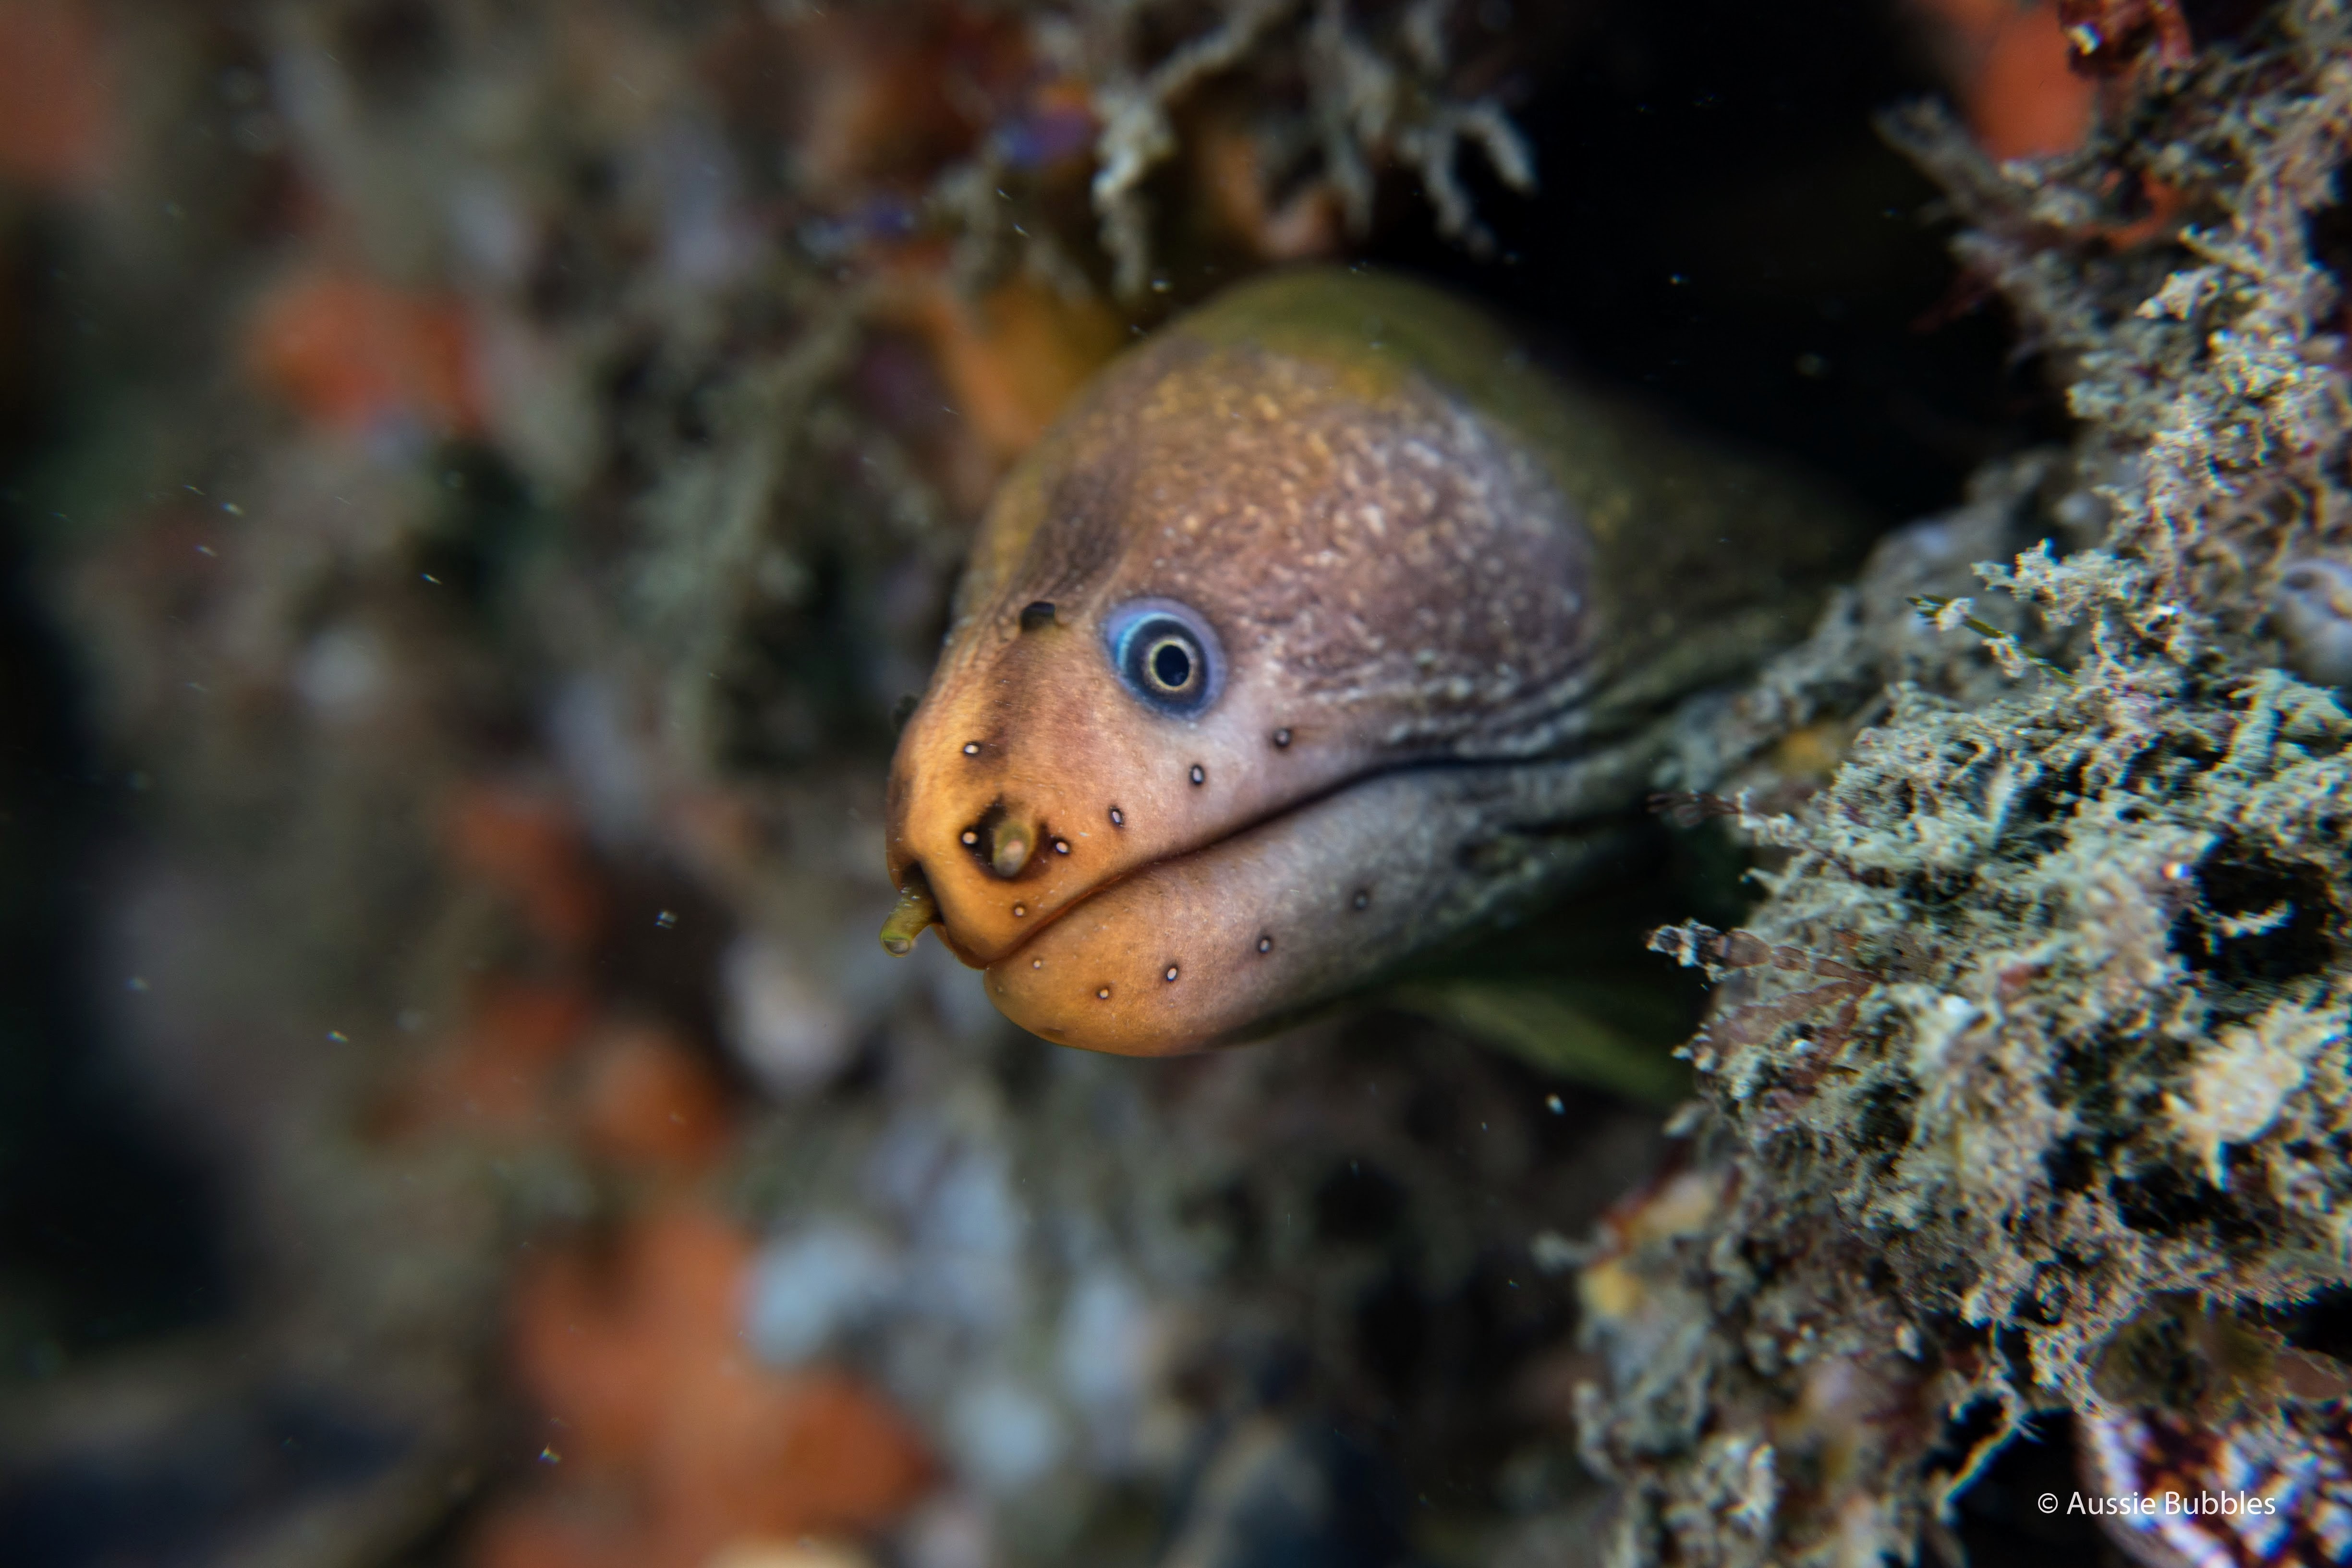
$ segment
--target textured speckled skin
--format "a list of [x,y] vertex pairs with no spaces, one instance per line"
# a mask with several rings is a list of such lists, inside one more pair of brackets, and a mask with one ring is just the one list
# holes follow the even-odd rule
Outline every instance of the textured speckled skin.
[[[1482,316],[1423,286],[1338,271],[1281,274],[1231,291],[1112,364],[1005,483],[981,530],[940,668],[902,738],[890,782],[889,859],[895,883],[927,879],[947,939],[1009,1016],[1052,1040],[1154,1055],[1240,1038],[1360,986],[1397,962],[1556,883],[1591,858],[1597,827],[1641,795],[1651,753],[1643,731],[1672,699],[1731,674],[1806,630],[1817,584],[1855,537],[1842,510],[1765,470],[1696,450],[1634,414],[1559,386]],[[1195,718],[1171,718],[1127,692],[1103,651],[1102,616],[1145,595],[1186,603],[1213,627],[1228,663],[1222,694]],[[1008,878],[990,857],[995,836],[1026,830],[1038,848]]]

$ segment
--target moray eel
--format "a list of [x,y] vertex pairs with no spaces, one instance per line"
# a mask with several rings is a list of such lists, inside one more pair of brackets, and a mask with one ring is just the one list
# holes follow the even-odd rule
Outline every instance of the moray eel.
[[1852,560],[1857,534],[1844,508],[1768,468],[1697,447],[1642,413],[1554,382],[1485,316],[1433,289],[1385,276],[1308,269],[1238,286],[1113,361],[1008,477],[980,528],[936,674],[901,735],[887,791],[887,867],[901,898],[882,935],[900,953],[931,923],[1010,1018],[1051,1041],[1126,1054],[1168,1054],[1245,1039],[1364,986],[1411,957],[1558,890],[1604,853],[1660,759],[1670,708],[1802,635],[1832,571]]

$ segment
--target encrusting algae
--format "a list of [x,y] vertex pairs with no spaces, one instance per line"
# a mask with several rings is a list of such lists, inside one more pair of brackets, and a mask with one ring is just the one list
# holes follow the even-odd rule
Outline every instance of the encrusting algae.
[[[2096,127],[2079,153],[1995,166],[1937,110],[1905,110],[1886,130],[1950,191],[1966,263],[2010,300],[2081,421],[2074,449],[1990,470],[1969,509],[1897,535],[1819,632],[1686,748],[1686,785],[1714,790],[1769,858],[1745,929],[1669,928],[1654,944],[1721,983],[1711,1020],[1687,1047],[1706,1098],[1685,1114],[1687,1166],[1620,1211],[1584,1274],[1588,1337],[1604,1370],[1580,1394],[1587,1457],[1622,1486],[1615,1563],[1844,1563],[1957,1552],[1955,1496],[2040,1414],[2073,1414],[2084,1494],[2121,1548],[2148,1564],[2340,1563],[2352,1553],[2352,1445],[2337,1307],[2352,1279],[2351,724],[2341,692],[2333,584],[2352,559],[2339,174],[2352,131],[2352,15],[2328,0],[2297,0],[2176,62],[2149,46],[2107,87]],[[1841,716],[1862,727],[1828,784],[1790,811],[1769,811],[1775,740]],[[2116,1504],[2164,1491],[2270,1499],[2265,1508],[2149,1514]],[[1977,594],[1954,582],[1958,544],[2014,563],[1979,565]],[[2157,186],[2179,219],[2159,235],[2132,230]]]

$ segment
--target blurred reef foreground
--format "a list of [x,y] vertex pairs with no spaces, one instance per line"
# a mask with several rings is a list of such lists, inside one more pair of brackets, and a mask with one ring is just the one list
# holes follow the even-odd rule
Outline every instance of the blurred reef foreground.
[[[2057,455],[2087,347],[2032,314],[2031,246],[1947,257],[1937,186],[1873,129],[1880,110],[1939,93],[1958,110],[1902,139],[1980,233],[2038,232],[1998,172],[2110,155],[2091,127],[2126,100],[2047,5],[1481,0],[363,0],[245,5],[0,0],[0,1561],[16,1568],[204,1564],[340,1568],[1541,1568],[1601,1561],[1614,1480],[1638,1482],[1652,1515],[1740,1505],[1724,1466],[1656,1440],[1636,1389],[1589,1418],[1635,1323],[1690,1310],[1662,1283],[1596,1297],[1595,1226],[1660,1163],[1700,994],[1643,944],[1650,925],[1743,913],[1635,899],[1557,928],[1584,966],[1641,978],[1648,1074],[1570,1075],[1517,1026],[1375,1005],[1240,1053],[1147,1063],[1057,1050],[1006,1026],[936,942],[886,958],[879,787],[902,699],[922,689],[968,531],[997,478],[1108,355],[1230,279],[1291,260],[1339,258],[1444,278],[1524,322],[1531,353],[1819,469],[1896,525],[1844,627],[1869,653],[1775,676],[1793,698],[1692,775],[1813,790],[1894,679],[1990,682],[1991,655],[1939,655],[1900,598],[2046,535],[2083,544],[2102,523],[2092,458]],[[2078,214],[2078,253],[2174,243],[2189,174],[2155,168]],[[1986,1500],[1935,1540],[2082,1555],[2095,1537],[2027,1534]],[[2134,71],[2209,45],[2158,0]],[[1602,1247],[1672,1239],[1656,1209],[1618,1211]],[[1659,841],[1668,859],[1730,856],[1721,826]]]

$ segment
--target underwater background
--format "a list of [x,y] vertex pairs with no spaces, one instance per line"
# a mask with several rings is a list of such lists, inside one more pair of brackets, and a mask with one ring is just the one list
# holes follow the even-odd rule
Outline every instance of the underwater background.
[[[1943,1139],[1936,1068],[1872,1078],[1998,940],[1946,914],[1975,896],[1927,859],[1818,847],[1937,812],[1922,759],[1984,749],[2117,682],[2191,772],[2242,746],[2197,715],[2259,668],[2273,731],[2328,759],[2346,730],[2263,616],[2282,573],[2342,529],[2342,207],[2330,205],[2352,94],[2331,5],[1574,0],[0,0],[0,1563],[519,1568],[1532,1568],[1615,1562],[2130,1561],[2098,1526],[2022,1500],[2077,1485],[2076,1415],[2170,1405],[2081,1369],[2191,1298],[2242,1303],[2249,1333],[2330,1361],[2341,1264],[2144,1260],[2078,1299],[2051,1282],[2095,1247],[2024,1241],[2003,1296],[1929,1285],[2031,1205],[1916,1194],[1874,1151]],[[1712,710],[1623,884],[1512,934],[1507,960],[1606,983],[1531,1014],[1387,991],[1263,1044],[1198,1058],[1130,1061],[1056,1048],[1010,1026],[936,941],[887,957],[882,789],[898,723],[927,679],[969,536],[996,481],[1105,359],[1228,282],[1307,259],[1435,279],[1499,312],[1540,363],[1836,486],[1886,537],[1856,588],[1729,721]],[[2148,1116],[2300,1051],[2268,1119],[2178,1113],[2181,1186],[2128,1131],[1994,1154],[1968,1140],[2030,1102],[1963,1084],[1954,1164],[2114,1193],[2148,1248],[2293,1227],[2231,1203],[2225,1149],[2266,1139],[2340,1040],[2334,894],[2337,820],[2284,782],[2145,852],[2196,887],[2195,930],[2048,972],[2053,991],[2129,961],[2224,999],[2165,1048],[2048,1072]],[[2143,549],[2141,446],[2209,372],[2248,405],[2242,466],[2287,475],[2230,548]],[[2309,276],[2259,375],[2215,344],[2284,296],[2179,279],[2256,221],[2290,226]],[[1850,1297],[1811,1283],[1804,1247],[1669,1288],[1647,1248],[1701,1235],[1822,1237],[1821,1269],[1867,1272],[1881,1222],[1921,1241]],[[1827,1388],[1730,1341],[1767,1322],[1881,1344],[1926,1371]],[[2088,838],[2000,884],[2052,910],[2123,851]],[[2092,581],[2018,576],[2010,608],[1967,571],[2048,542]],[[1759,1513],[1748,1422],[1803,1461]],[[2014,1053],[2161,1031],[2043,1024]],[[2159,644],[2186,685],[2116,673]],[[1788,1057],[1846,1051],[1850,1089]],[[2176,523],[2221,503],[2168,490]],[[2279,1211],[2334,1225],[2333,1195]]]

